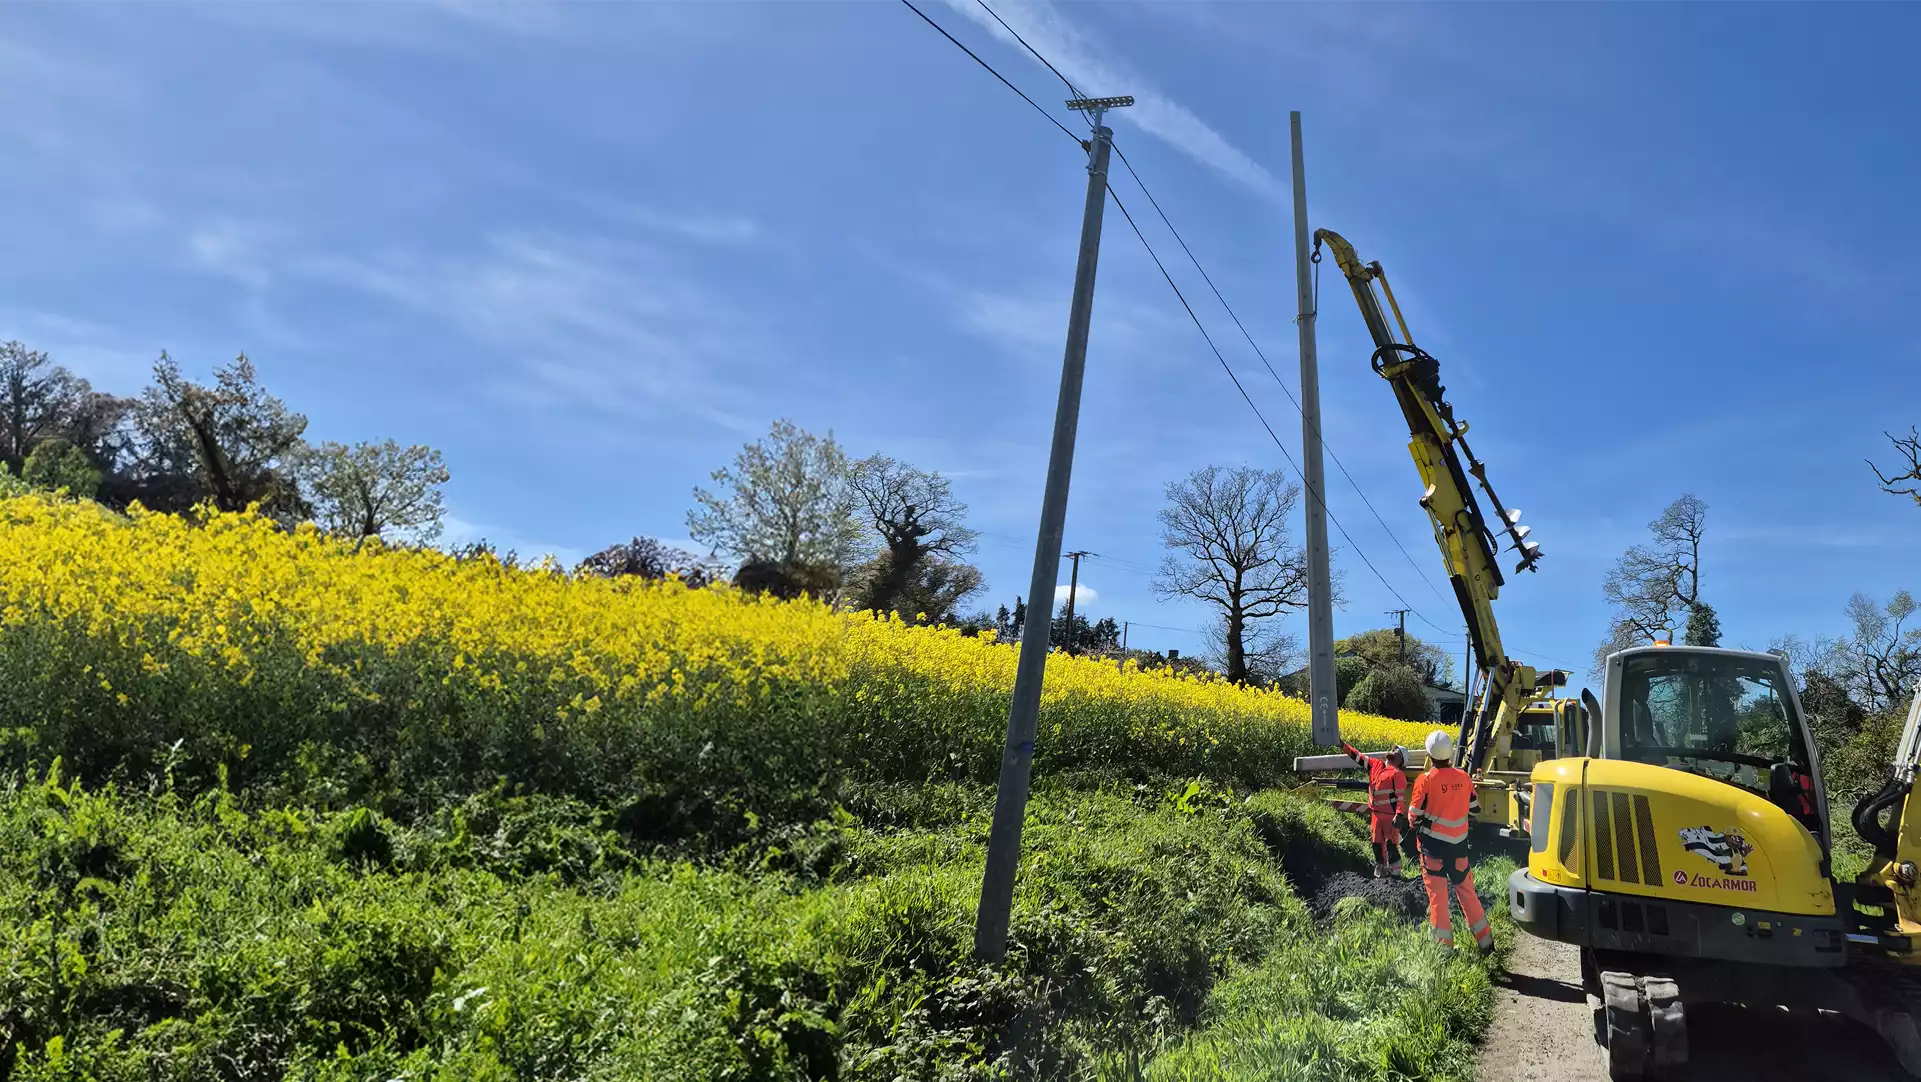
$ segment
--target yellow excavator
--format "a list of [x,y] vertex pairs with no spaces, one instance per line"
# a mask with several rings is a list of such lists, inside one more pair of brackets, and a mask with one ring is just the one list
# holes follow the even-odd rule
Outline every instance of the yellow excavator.
[[[1597,1032],[1608,1073],[1616,1080],[1679,1077],[1688,1059],[1686,1007],[1703,1001],[1841,1012],[1877,1030],[1908,1074],[1921,1079],[1921,802],[1913,797],[1921,763],[1921,689],[1916,696],[1883,789],[1856,805],[1851,825],[1875,852],[1865,871],[1850,880],[1834,877],[1832,824],[1816,746],[1784,655],[1654,642],[1606,658],[1601,696],[1553,697],[1566,674],[1541,674],[1504,654],[1491,606],[1503,581],[1495,556],[1498,529],[1521,555],[1516,570],[1532,569],[1540,553],[1493,494],[1439,383],[1437,361],[1413,343],[1378,262],[1363,264],[1344,239],[1319,229],[1315,256],[1324,243],[1348,279],[1375,342],[1373,368],[1392,385],[1412,435],[1410,450],[1426,486],[1423,498],[1473,642],[1483,687],[1459,742],[1482,799],[1528,843],[1527,863],[1507,881],[1507,907],[1523,932],[1579,946],[1584,988],[1600,1003]],[[1345,755],[1297,760],[1309,769],[1353,768]],[[1496,515],[1491,530],[1466,481],[1479,481]],[[1377,282],[1394,315],[1390,326],[1374,288]]]
[[1921,802],[1912,800],[1921,742],[1921,693],[1916,696],[1884,789],[1856,806],[1852,824],[1876,853],[1867,870],[1851,881],[1836,880],[1831,865],[1834,837],[1815,744],[1784,657],[1774,654],[1660,644],[1620,651],[1607,658],[1603,691],[1585,755],[1542,763],[1533,771],[1529,862],[1508,880],[1509,910],[1522,931],[1580,947],[1584,986],[1603,1006],[1598,1034],[1611,1078],[1677,1077],[1688,1057],[1686,1005],[1720,1002],[1841,1012],[1878,1030],[1909,1075],[1921,1078],[1921,1039],[1912,1009],[1921,999],[1921,900],[1916,870],[1921,857]]
[[[1515,572],[1534,570],[1541,552],[1520,523],[1520,512],[1503,507],[1467,441],[1468,423],[1456,417],[1440,381],[1438,361],[1414,343],[1380,263],[1363,263],[1349,242],[1325,228],[1314,232],[1313,262],[1320,264],[1324,246],[1348,282],[1375,345],[1371,367],[1391,386],[1410,433],[1409,449],[1425,488],[1421,498],[1468,631],[1479,692],[1463,714],[1460,763],[1476,778],[1481,810],[1478,824],[1512,837],[1524,835],[1529,822],[1527,788],[1530,771],[1540,762],[1580,753],[1586,743],[1584,707],[1577,700],[1555,697],[1555,689],[1565,686],[1568,673],[1562,670],[1538,671],[1506,653],[1492,606],[1506,580],[1497,559],[1501,536],[1518,556]],[[1293,765],[1300,772],[1352,770],[1357,764],[1346,755],[1301,756]],[[1426,763],[1419,749],[1409,749],[1409,774],[1418,774]],[[1468,481],[1476,481],[1495,515],[1490,521]]]

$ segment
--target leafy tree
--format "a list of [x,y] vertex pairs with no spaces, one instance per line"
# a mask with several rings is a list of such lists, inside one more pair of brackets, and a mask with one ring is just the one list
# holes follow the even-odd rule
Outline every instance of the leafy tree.
[[1620,557],[1603,582],[1603,596],[1615,611],[1607,639],[1595,650],[1594,672],[1603,671],[1607,655],[1629,646],[1646,644],[1662,632],[1672,632],[1678,619],[1683,619],[1701,603],[1699,583],[1701,550],[1707,505],[1693,494],[1683,494],[1649,524],[1651,543],[1632,546]]
[[850,578],[854,608],[897,613],[905,620],[932,623],[957,623],[960,604],[983,588],[983,578],[979,569],[962,561],[936,555],[919,558],[910,573],[902,574],[894,569],[895,553],[883,552],[854,572]]
[[257,503],[265,514],[287,521],[308,517],[292,469],[302,450],[307,418],[291,411],[259,383],[255,369],[244,353],[217,371],[211,388],[186,380],[177,364],[164,351],[154,368],[155,382],[143,396],[137,419],[147,455],[147,470],[189,475],[197,490],[193,496],[210,500],[219,511],[235,512]]
[[1452,659],[1447,652],[1412,635],[1406,636],[1404,646],[1397,627],[1366,630],[1334,643],[1335,655],[1351,655],[1362,659],[1369,669],[1403,665],[1411,667],[1424,684],[1447,687],[1452,676]]
[[326,441],[301,457],[300,471],[318,526],[332,534],[360,539],[398,535],[429,542],[440,533],[444,512],[441,487],[450,479],[438,450],[422,445],[403,447],[391,439],[380,443],[363,442],[350,446]]
[[1722,633],[1717,614],[1711,605],[1700,603],[1693,606],[1689,613],[1685,627],[1684,644],[1693,646],[1716,647],[1720,645]]
[[1247,640],[1250,624],[1307,604],[1307,569],[1303,551],[1290,543],[1288,524],[1300,492],[1280,471],[1208,466],[1166,486],[1167,506],[1159,513],[1164,547],[1170,550],[1154,583],[1160,596],[1199,599],[1217,607],[1222,616],[1222,652],[1226,678],[1241,684],[1248,681]]
[[714,574],[695,555],[648,538],[638,536],[627,542],[611,546],[586,558],[575,568],[575,574],[611,578],[630,576],[653,580],[674,576],[691,588],[703,588],[714,580]]
[[770,595],[790,600],[806,595],[819,599],[830,599],[838,592],[842,573],[835,567],[803,563],[787,564],[771,560],[749,560],[738,569],[733,580],[735,586],[750,593]]
[[62,367],[51,363],[47,354],[29,349],[17,340],[0,344],[0,459],[17,474],[22,472],[26,459],[40,441],[65,435],[76,408],[92,392],[87,384]]
[[1070,650],[1078,654],[1109,654],[1119,651],[1120,626],[1111,616],[1091,623],[1083,612],[1074,612],[1071,630],[1068,623],[1066,606],[1063,604],[1050,625],[1049,645],[1051,649]]
[[1921,506],[1921,429],[1912,427],[1908,437],[1896,437],[1889,433],[1885,433],[1900,458],[1890,469],[1901,472],[1885,473],[1880,467],[1870,460],[1869,464],[1883,490],[1892,495],[1906,495]]
[[1388,665],[1372,669],[1349,693],[1343,702],[1346,708],[1409,721],[1428,721],[1430,705],[1420,677],[1412,666]]
[[71,496],[91,500],[98,492],[102,476],[83,451],[62,439],[55,438],[40,442],[26,458],[21,477],[28,485],[45,490],[64,490]]
[[[1336,689],[1335,701],[1345,704],[1354,688],[1373,670],[1368,661],[1356,656],[1336,656],[1335,661]],[[1285,693],[1305,701],[1311,696],[1311,677],[1307,668],[1299,668],[1283,677],[1279,685]]]
[[994,626],[997,633],[997,640],[1004,642],[1015,642],[1020,639],[1027,614],[1027,608],[1023,600],[1017,595],[1012,611],[1005,605],[1000,606],[995,616]]
[[698,507],[687,515],[692,538],[733,556],[756,567],[748,579],[787,589],[794,586],[813,594],[826,574],[825,596],[836,595],[846,575],[863,557],[860,495],[851,482],[850,460],[832,436],[816,437],[784,419],[774,422],[766,438],[745,445],[730,466],[712,472],[718,491],[693,490]]

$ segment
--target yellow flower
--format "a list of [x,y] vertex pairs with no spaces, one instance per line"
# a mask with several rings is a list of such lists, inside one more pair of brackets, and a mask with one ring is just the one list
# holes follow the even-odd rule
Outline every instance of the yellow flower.
[[[0,501],[0,626],[36,633],[0,637],[0,651],[16,640],[59,651],[65,670],[127,701],[224,718],[235,687],[324,711],[458,708],[460,718],[508,717],[609,742],[664,722],[728,732],[745,747],[775,713],[842,729],[872,768],[925,778],[934,763],[997,763],[1019,647],[950,627],[841,611],[811,600],[785,602],[718,588],[573,577],[551,570],[516,571],[486,560],[460,561],[440,552],[344,544],[310,530],[287,532],[254,515],[216,515],[203,524],[139,510],[122,517],[89,503],[35,494]],[[1176,772],[1282,770],[1290,756],[1309,750],[1307,705],[1275,691],[1241,687],[1222,680],[1055,652],[1047,658],[1039,755]],[[1420,745],[1428,727],[1343,712],[1343,736],[1363,746]],[[51,684],[35,693],[56,704],[67,691]]]

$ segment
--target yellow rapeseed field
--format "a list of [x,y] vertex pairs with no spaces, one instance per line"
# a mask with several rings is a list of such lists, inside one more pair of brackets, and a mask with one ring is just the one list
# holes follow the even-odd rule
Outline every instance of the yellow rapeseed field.
[[[352,547],[305,528],[289,533],[256,516],[223,514],[198,522],[138,511],[124,518],[91,504],[29,494],[0,501],[0,680],[6,687],[0,754],[22,765],[61,755],[80,772],[107,775],[169,761],[289,786],[354,765],[365,788],[407,789],[427,780],[502,777],[566,789],[642,779],[660,793],[815,784],[829,773],[900,781],[993,778],[1017,652],[955,631],[716,589],[572,577],[553,567],[528,571],[426,551]],[[1054,654],[1048,667],[1036,769],[1203,775],[1250,788],[1270,783],[1307,744],[1305,704],[1278,693]],[[1343,732],[1362,745],[1419,744],[1427,727],[1344,713]]]

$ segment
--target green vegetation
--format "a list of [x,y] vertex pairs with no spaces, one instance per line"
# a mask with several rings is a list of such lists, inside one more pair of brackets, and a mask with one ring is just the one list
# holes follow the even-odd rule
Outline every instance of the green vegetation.
[[485,792],[405,826],[371,812],[256,808],[224,791],[189,798],[170,787],[90,791],[53,775],[0,792],[0,898],[13,916],[0,935],[0,1078],[39,1079],[713,1079],[1071,1077],[1141,1056],[1153,1077],[1466,1077],[1469,1040],[1488,1012],[1486,962],[1441,950],[1409,923],[1344,906],[1325,930],[1307,913],[1292,884],[1367,860],[1355,823],[1278,792],[1242,799],[1195,784],[1174,793],[1045,791],[1035,799],[1007,966],[990,969],[967,957],[991,794],[973,787],[874,789],[852,810],[703,864],[637,853],[603,813],[571,800]]

